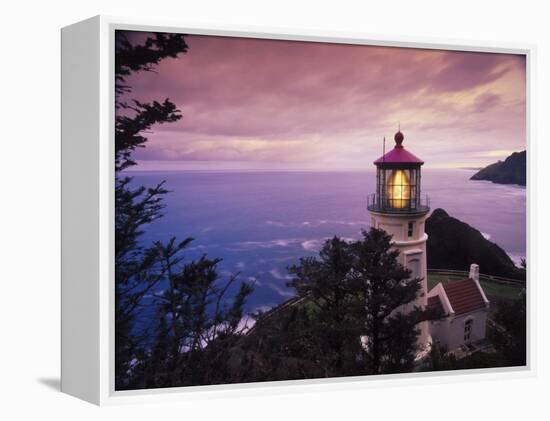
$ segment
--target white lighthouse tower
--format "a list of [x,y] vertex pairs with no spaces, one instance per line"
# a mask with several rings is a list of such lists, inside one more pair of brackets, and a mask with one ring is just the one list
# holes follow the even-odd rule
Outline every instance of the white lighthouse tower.
[[[427,199],[421,200],[421,168],[423,161],[405,149],[403,145],[404,136],[399,130],[394,136],[395,144],[394,148],[374,162],[377,168],[376,192],[368,197],[368,209],[372,218],[371,225],[392,235],[393,246],[399,250],[400,263],[411,271],[411,277],[421,278],[421,296],[411,306],[427,307],[427,273],[426,242],[428,237],[425,231],[425,221],[429,208]],[[423,321],[420,327],[419,345],[424,349],[428,349],[430,338],[428,323]]]

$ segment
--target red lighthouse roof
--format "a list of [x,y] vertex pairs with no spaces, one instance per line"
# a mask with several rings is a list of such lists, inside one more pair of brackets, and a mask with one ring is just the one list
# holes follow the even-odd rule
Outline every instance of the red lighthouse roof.
[[394,139],[396,144],[394,148],[378,159],[374,163],[375,165],[394,164],[412,164],[421,165],[425,163],[419,158],[405,149],[402,144],[404,139],[404,136],[400,130],[395,134]]

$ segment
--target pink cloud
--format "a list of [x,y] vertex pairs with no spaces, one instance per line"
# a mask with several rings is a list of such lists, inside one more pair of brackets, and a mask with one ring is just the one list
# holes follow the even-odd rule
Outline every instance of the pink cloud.
[[177,58],[164,60],[155,73],[139,73],[129,80],[134,89],[132,96],[142,100],[171,98],[183,112],[183,118],[178,123],[156,127],[145,149],[137,152],[139,160],[272,162],[312,165],[312,159],[318,167],[340,165],[358,168],[376,157],[383,134],[391,137],[399,120],[413,149],[426,159],[444,153],[448,161],[463,161],[477,151],[497,150],[519,150],[525,148],[525,62],[523,57],[514,55],[348,45],[205,36],[188,36],[189,52]]

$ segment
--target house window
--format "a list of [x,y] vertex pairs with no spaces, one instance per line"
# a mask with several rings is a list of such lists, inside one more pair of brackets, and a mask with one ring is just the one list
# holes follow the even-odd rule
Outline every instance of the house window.
[[465,322],[464,329],[464,341],[469,341],[471,336],[472,329],[473,323],[473,319],[469,319]]
[[408,222],[408,237],[412,237],[414,233],[414,222],[410,221],[412,222]]

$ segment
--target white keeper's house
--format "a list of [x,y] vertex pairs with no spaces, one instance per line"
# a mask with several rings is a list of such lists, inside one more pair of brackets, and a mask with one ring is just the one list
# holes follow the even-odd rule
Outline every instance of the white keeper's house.
[[443,318],[434,322],[422,322],[419,343],[423,350],[429,350],[431,343],[438,343],[449,351],[485,339],[486,320],[489,307],[489,302],[479,282],[479,266],[472,265],[467,279],[439,283],[428,292],[426,244],[429,240],[425,230],[425,221],[430,209],[428,199],[421,196],[421,166],[425,163],[403,146],[404,136],[400,130],[394,135],[395,147],[374,162],[377,169],[376,176],[376,192],[368,197],[368,209],[372,219],[371,226],[384,230],[392,236],[394,247],[400,251],[399,262],[411,271],[411,276],[421,278],[421,296],[410,306],[418,306],[422,308],[437,308],[442,310]]
[[441,320],[429,322],[432,340],[448,350],[453,350],[485,339],[487,316],[490,304],[479,282],[479,266],[472,263],[469,275],[467,279],[439,283],[428,292],[428,308],[440,309],[445,316]]

